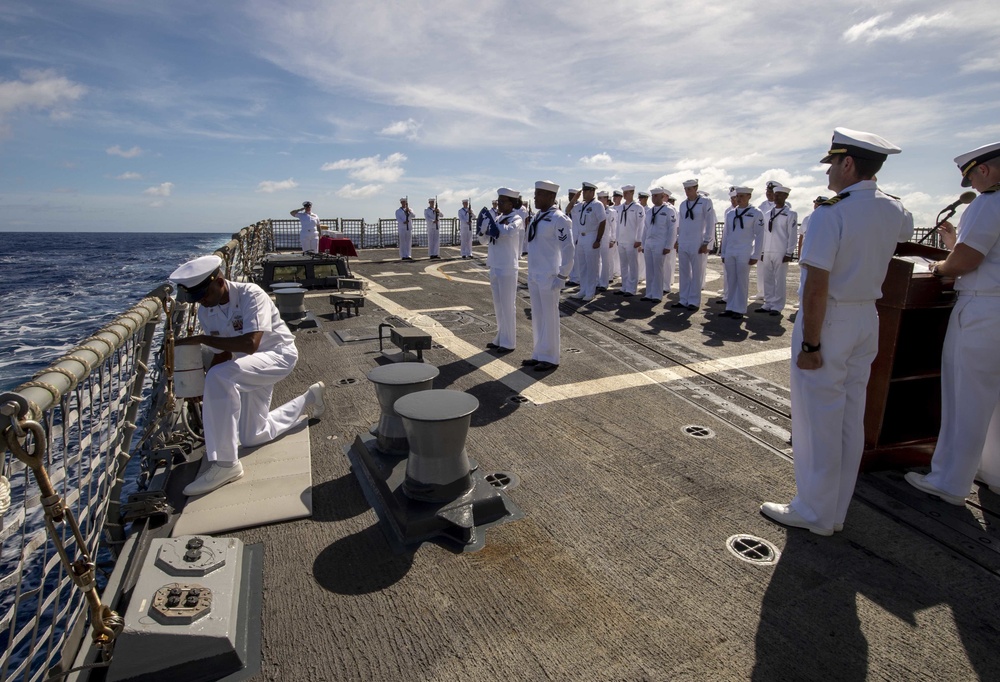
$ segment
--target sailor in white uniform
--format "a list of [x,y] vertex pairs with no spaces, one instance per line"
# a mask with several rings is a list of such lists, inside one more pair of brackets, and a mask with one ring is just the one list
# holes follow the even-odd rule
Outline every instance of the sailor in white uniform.
[[612,196],[613,200],[613,204],[610,208],[615,214],[615,236],[610,245],[611,278],[613,282],[616,279],[620,280],[621,276],[620,256],[617,232],[617,227],[620,221],[621,210],[623,195],[622,191],[619,189],[613,191]]
[[698,178],[683,181],[686,198],[679,207],[679,216],[677,242],[677,257],[679,273],[679,300],[672,307],[683,307],[692,311],[697,310],[701,304],[701,295],[709,246],[714,241],[715,221],[715,213],[712,201],[698,193]]
[[490,282],[498,329],[496,336],[487,344],[487,348],[494,349],[499,353],[506,353],[516,349],[516,294],[519,263],[519,230],[523,229],[522,221],[515,209],[515,204],[520,197],[518,191],[502,187],[498,191],[498,217],[494,220],[489,213],[482,213],[476,225],[480,243],[488,245],[487,263],[490,273]]
[[[667,294],[672,291],[673,283],[676,267],[676,252],[677,244],[675,242],[670,244],[670,250],[664,255],[663,284],[663,293]],[[663,188],[664,194],[664,204],[673,208],[677,214],[676,204],[676,200],[668,189]]]
[[600,251],[606,229],[606,212],[603,204],[597,201],[595,197],[597,186],[588,182],[583,182],[581,193],[581,200],[573,206],[570,216],[573,222],[573,232],[577,240],[575,259],[577,263],[577,272],[580,284],[580,291],[570,297],[587,301],[592,301],[597,291],[600,262]]
[[608,191],[602,191],[597,194],[599,202],[605,207],[606,226],[600,250],[599,274],[597,292],[606,292],[613,278],[612,246],[617,237],[617,213],[611,205]]
[[829,188],[839,194],[816,210],[803,246],[800,294],[801,308],[794,325],[792,338],[791,395],[794,442],[794,464],[797,493],[790,504],[763,503],[761,513],[784,525],[804,528],[825,537],[842,528],[855,485],[864,444],[864,411],[870,366],[877,353],[879,329],[875,300],[881,297],[881,286],[897,243],[908,240],[913,232],[913,218],[898,200],[879,191],[873,178],[888,155],[900,152],[897,146],[874,134],[839,128],[834,131],[832,147],[821,163],[829,163]]
[[[725,209],[723,219],[723,228],[722,233],[719,238],[719,245],[718,252],[721,258],[722,249],[725,239],[725,226],[728,214],[737,207],[737,203],[736,186],[730,186],[728,195],[730,199],[730,205]],[[722,279],[723,283],[722,288],[722,297],[716,301],[716,305],[725,305],[728,297],[729,283],[725,275],[724,263],[723,262]]]
[[639,263],[641,258],[640,249],[645,228],[645,209],[634,200],[635,186],[629,184],[622,187],[624,197],[623,202],[619,209],[618,232],[619,256],[621,267],[621,288],[618,293],[626,297],[630,297],[636,294],[640,277]]
[[[570,188],[567,192],[567,205],[565,210],[565,214],[572,219],[573,208],[580,199],[580,190],[575,188]],[[579,270],[581,266],[581,261],[574,257],[572,269],[567,282],[567,287],[579,286]],[[573,237],[574,243],[574,248],[576,248],[579,236],[574,233]]]
[[950,223],[945,222],[940,231],[951,252],[945,260],[933,264],[932,271],[938,276],[954,278],[958,298],[951,313],[942,353],[941,397],[942,403],[941,426],[929,474],[907,473],[905,477],[914,486],[955,505],[963,505],[975,477],[987,484],[994,493],[1000,494],[1000,354],[996,351],[1000,342],[1000,141],[960,155],[955,160],[963,176],[962,187],[971,187],[980,193],[961,215],[957,234]]
[[198,318],[202,333],[177,340],[176,345],[205,345],[216,353],[205,378],[202,415],[205,439],[205,456],[210,466],[183,490],[186,496],[203,495],[243,476],[243,468],[238,459],[238,446],[255,446],[271,441],[289,430],[305,418],[321,416],[324,408],[322,382],[314,383],[306,393],[273,410],[269,409],[274,384],[292,372],[298,356],[293,336],[268,295],[257,284],[227,281],[221,274],[222,259],[213,255],[194,259],[177,268],[169,278],[190,301],[199,303]]
[[521,219],[522,223],[522,228],[518,235],[518,250],[519,258],[526,255],[526,241],[527,229],[529,222],[529,209],[520,195],[516,202],[515,211]]
[[[765,200],[758,205],[758,208],[766,217],[774,205],[774,196],[773,189],[778,183],[773,180],[768,180],[766,184],[765,196]],[[757,286],[754,300],[764,301],[764,286],[761,269],[758,267],[756,270],[756,282]]]
[[440,218],[442,214],[439,209],[435,198],[428,199],[428,207],[424,209],[424,216],[426,224],[428,239],[428,254],[430,259],[439,259],[440,241]]
[[559,293],[571,271],[575,248],[573,244],[572,222],[555,204],[559,186],[550,181],[537,181],[534,196],[536,214],[528,228],[528,283],[532,314],[533,350],[531,358],[522,361],[522,365],[534,367],[535,371],[549,371],[558,367],[560,360],[560,340]]
[[411,253],[412,245],[412,220],[415,216],[414,212],[408,208],[408,200],[405,198],[400,198],[400,206],[395,213],[397,224],[399,252],[401,260],[408,261],[412,261]]
[[312,204],[308,201],[304,201],[301,209],[294,209],[289,213],[300,221],[300,245],[303,253],[312,252],[318,252],[319,246],[319,240],[320,220],[318,216],[312,212]]
[[646,216],[646,223],[641,247],[646,265],[646,280],[645,295],[639,300],[658,302],[662,300],[664,288],[664,275],[665,257],[672,249],[677,237],[677,211],[665,201],[665,190],[659,186],[651,190],[653,204]]
[[789,188],[776,184],[773,188],[774,204],[770,210],[764,214],[766,228],[763,234],[763,247],[758,265],[759,279],[763,283],[764,305],[757,309],[756,313],[768,312],[775,316],[779,315],[784,307],[786,299],[788,265],[794,256],[797,242],[797,213],[789,208],[785,202],[790,192]]
[[460,243],[460,254],[463,259],[467,259],[472,258],[472,233],[470,200],[467,199],[462,201],[462,207],[458,212]]
[[735,188],[737,204],[731,211],[726,214],[723,239],[720,254],[724,263],[727,289],[726,300],[726,310],[719,316],[742,319],[747,310],[750,267],[757,262],[757,256],[761,249],[764,227],[764,218],[760,210],[748,204],[753,190],[746,186]]

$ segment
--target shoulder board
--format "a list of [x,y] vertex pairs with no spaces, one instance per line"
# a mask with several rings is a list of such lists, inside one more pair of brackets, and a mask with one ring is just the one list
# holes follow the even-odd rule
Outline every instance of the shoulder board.
[[851,195],[849,192],[845,193],[839,194],[825,201],[820,203],[819,206],[831,206],[837,203],[843,199]]
[[998,183],[981,192],[981,194],[991,194],[1000,191],[1000,183]]
[[898,201],[901,201],[901,198],[897,196],[889,194],[890,193],[886,192],[880,188],[879,187],[879,191],[883,194]]

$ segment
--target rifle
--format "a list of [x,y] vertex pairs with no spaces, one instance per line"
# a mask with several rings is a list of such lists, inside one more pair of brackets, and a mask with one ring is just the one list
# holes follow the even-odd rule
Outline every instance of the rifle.
[[410,214],[411,216],[408,200],[408,194],[404,198],[405,205],[404,210],[405,218],[404,223],[408,232],[410,229]]
[[434,212],[435,216],[434,221],[435,230],[439,229],[439,219],[441,215],[439,210],[438,197],[436,194],[434,202]]

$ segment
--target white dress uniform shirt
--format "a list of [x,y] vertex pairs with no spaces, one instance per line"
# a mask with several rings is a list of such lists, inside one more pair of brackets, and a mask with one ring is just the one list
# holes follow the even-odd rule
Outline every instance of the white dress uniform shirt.
[[613,264],[611,243],[617,240],[617,212],[612,205],[605,207],[606,223],[604,235],[602,239],[599,268],[598,286],[607,289],[613,276]]
[[959,295],[950,317],[942,354],[942,412],[941,427],[932,461],[932,469],[925,479],[931,485],[952,495],[966,497],[975,477],[993,487],[1000,486],[1000,354],[996,351],[1000,338],[1000,191],[987,191],[976,198],[964,211],[957,230],[958,242],[984,255],[984,259],[974,271],[956,278],[955,287]]
[[320,221],[318,215],[304,209],[296,214],[296,216],[300,222],[300,245],[303,252],[318,252]]
[[600,224],[607,221],[605,208],[597,199],[577,203],[572,210],[573,233],[577,240],[575,258],[577,262],[577,271],[580,282],[580,292],[573,297],[590,300],[595,296],[598,283],[600,260],[600,247],[594,249],[594,244],[597,238]]
[[496,221],[500,231],[498,236],[493,240],[486,234],[487,224],[483,225],[484,233],[479,237],[480,242],[488,246],[487,264],[490,269],[490,279],[498,331],[492,342],[502,348],[511,349],[516,348],[516,300],[517,278],[519,266],[519,235],[523,225],[521,217],[515,212],[500,216]]
[[781,208],[773,207],[765,214],[766,228],[763,234],[763,248],[757,267],[763,288],[764,302],[763,309],[771,311],[781,311],[784,307],[787,294],[787,282],[788,261],[794,254],[797,244],[797,213],[786,206]]
[[528,228],[528,283],[532,314],[533,349],[532,359],[559,365],[560,354],[559,292],[572,269],[575,249],[571,221],[558,207],[537,213]]
[[522,205],[522,207],[514,210],[520,217],[522,221],[522,228],[518,235],[518,240],[519,244],[518,249],[519,255],[526,253],[526,245],[527,229],[529,222],[529,213],[526,207]]
[[878,317],[874,303],[881,295],[881,286],[897,243],[908,240],[913,232],[913,217],[897,200],[879,191],[874,181],[862,181],[844,189],[836,203],[820,206],[812,215],[811,228],[804,241],[800,261],[805,267],[801,276],[800,299],[812,267],[829,272],[829,294],[820,340],[823,366],[816,370],[801,370],[796,363],[803,339],[803,311],[797,316],[792,334],[791,391],[794,444],[794,464],[797,494],[790,504],[804,519],[827,530],[843,524],[853,492],[863,450],[865,399],[870,367],[878,349]]
[[677,211],[667,203],[658,206],[651,206],[646,213],[646,217],[642,245],[646,268],[646,280],[645,297],[658,301],[662,300],[664,285],[664,274],[665,268],[664,249],[672,249],[677,238]]
[[715,221],[714,207],[711,200],[700,195],[694,200],[686,200],[681,203],[678,209],[679,216],[677,242],[678,251],[677,258],[679,274],[679,302],[686,306],[692,305],[701,306],[701,292],[705,275],[705,269],[707,261],[707,253],[698,253],[703,246],[707,249],[714,239]]
[[645,209],[637,202],[633,201],[627,204],[622,204],[618,209],[619,218],[618,225],[618,243],[622,282],[622,291],[629,294],[635,294],[641,278],[639,264],[640,256],[635,243],[642,243],[645,223]]
[[755,259],[760,251],[764,226],[764,215],[757,209],[751,206],[744,208],[734,207],[726,215],[720,255],[725,259],[724,264],[727,290],[726,299],[726,309],[734,313],[744,314],[747,308],[750,266],[749,259]]
[[428,242],[428,255],[432,257],[439,256],[440,244],[440,230],[439,219],[433,207],[427,207],[423,212],[427,228]]
[[458,212],[460,240],[460,254],[463,258],[472,256],[472,245],[471,210],[463,206]]
[[397,223],[398,239],[399,249],[401,258],[410,258],[412,246],[412,219],[415,215],[412,210],[401,207],[396,210],[395,215]]
[[227,281],[229,302],[212,307],[202,306],[198,307],[198,320],[205,335],[228,338],[237,337],[254,332],[263,332],[257,352],[251,354],[233,353],[233,359],[213,366],[206,375],[203,402],[203,416],[206,456],[209,461],[236,462],[239,445],[254,446],[273,440],[299,422],[305,402],[305,394],[273,410],[269,409],[274,384],[289,374],[296,364],[298,355],[293,336],[268,295],[256,284]]

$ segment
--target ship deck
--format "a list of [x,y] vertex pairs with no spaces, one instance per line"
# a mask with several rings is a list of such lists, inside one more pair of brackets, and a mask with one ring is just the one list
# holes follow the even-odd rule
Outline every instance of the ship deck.
[[[762,500],[786,502],[794,495],[788,379],[791,318],[749,313],[741,323],[718,316],[719,260],[711,257],[703,308],[695,313],[650,304],[605,293],[589,304],[563,299],[562,365],[551,375],[522,370],[519,361],[530,356],[531,334],[526,286],[518,290],[518,350],[503,357],[485,349],[496,328],[483,249],[474,260],[459,260],[457,249],[443,248],[443,259],[400,262],[394,250],[364,251],[351,267],[370,284],[361,316],[337,319],[323,291],[306,297],[321,326],[295,333],[301,357],[293,375],[276,387],[275,401],[288,400],[319,378],[329,385],[327,415],[311,423],[313,515],[308,519],[226,533],[265,547],[262,680],[630,680],[989,679],[1000,666],[998,588],[1000,535],[995,524],[1000,499],[985,488],[960,509],[910,489],[899,472],[862,473],[844,531],[827,538],[773,524],[757,513]],[[430,542],[402,554],[393,550],[351,469],[345,450],[379,418],[373,386],[365,378],[380,357],[377,340],[341,341],[341,337],[374,337],[378,323],[397,319],[428,329],[435,345],[423,358],[441,369],[433,387],[467,391],[479,400],[466,448],[483,470],[513,472],[520,482],[508,492],[526,517],[488,530],[484,550],[462,554]],[[782,551],[775,565],[748,564],[727,549],[727,538],[744,533],[770,541]],[[798,268],[790,268],[790,305],[795,304]]]

